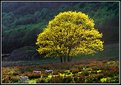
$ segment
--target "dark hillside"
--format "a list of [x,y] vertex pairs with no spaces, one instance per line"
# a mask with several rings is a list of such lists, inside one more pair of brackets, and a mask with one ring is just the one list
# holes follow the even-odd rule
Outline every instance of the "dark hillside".
[[6,2],[2,3],[2,31],[3,29],[2,38],[2,43],[3,53],[9,53],[18,48],[26,46],[35,46],[36,38],[39,32],[40,33],[43,29],[47,24],[48,24],[49,20],[53,19],[55,15],[56,15],[60,12],[69,11],[81,11],[89,15],[95,22],[95,28],[99,29],[99,31],[103,33],[103,39],[105,43],[105,44],[118,43],[119,41],[119,6],[118,2],[91,2],[93,3],[87,2],[67,2],[69,3],[63,2],[42,2],[38,3],[16,2]]

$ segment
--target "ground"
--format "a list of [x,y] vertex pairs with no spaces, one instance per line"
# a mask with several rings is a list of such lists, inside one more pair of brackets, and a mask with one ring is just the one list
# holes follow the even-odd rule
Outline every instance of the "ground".
[[[105,45],[104,50],[103,52],[100,52],[94,55],[79,55],[73,58],[73,61],[71,62],[60,63],[59,59],[57,58],[50,58],[38,60],[28,61],[19,61],[15,62],[9,61],[11,62],[6,61],[2,62],[3,67],[2,68],[2,83],[118,83],[119,81],[119,51],[118,44],[112,44],[110,45]],[[22,81],[20,80],[20,76],[28,76],[28,79],[30,80]],[[47,69],[54,71],[49,73],[45,72],[45,70],[49,70]],[[32,71],[41,71],[41,73],[35,73]]]

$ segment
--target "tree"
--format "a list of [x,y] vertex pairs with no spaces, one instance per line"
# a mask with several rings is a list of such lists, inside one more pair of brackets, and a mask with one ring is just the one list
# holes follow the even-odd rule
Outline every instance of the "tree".
[[98,30],[94,28],[94,21],[85,14],[81,12],[75,12],[69,11],[67,12],[59,13],[54,19],[50,21],[48,25],[44,30],[43,32],[39,34],[37,40],[36,45],[40,46],[39,47],[37,50],[40,54],[44,54],[45,53],[49,55],[55,55],[61,58],[61,62],[66,61],[70,61],[72,57],[78,54],[92,54],[97,52],[98,51],[102,51],[103,49],[103,41],[101,41],[102,35],[102,33],[98,33],[100,32]]

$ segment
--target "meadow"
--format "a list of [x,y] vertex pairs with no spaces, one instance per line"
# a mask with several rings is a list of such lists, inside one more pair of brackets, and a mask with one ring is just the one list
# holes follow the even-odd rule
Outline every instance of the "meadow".
[[[60,62],[58,58],[50,58],[37,60],[29,61],[24,61],[12,62],[6,61],[2,62],[3,67],[2,68],[2,83],[27,83],[31,84],[36,83],[118,83],[119,81],[119,45],[117,44],[111,44],[109,45],[104,45],[104,51],[101,52],[94,55],[79,55],[73,58],[73,59],[71,62],[59,63]],[[21,80],[20,76],[25,77],[26,75],[27,79],[23,80]],[[46,70],[51,70],[51,72],[46,72]]]

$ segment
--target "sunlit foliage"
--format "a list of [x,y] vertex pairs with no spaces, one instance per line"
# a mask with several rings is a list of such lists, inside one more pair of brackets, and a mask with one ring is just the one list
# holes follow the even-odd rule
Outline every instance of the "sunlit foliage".
[[68,61],[70,60],[69,57],[72,56],[79,54],[89,54],[96,53],[98,51],[102,51],[103,49],[103,41],[100,40],[101,37],[102,39],[102,34],[96,29],[94,27],[94,23],[93,19],[89,18],[89,16],[81,12],[75,12],[69,11],[67,12],[59,13],[53,20],[49,21],[49,23],[47,27],[45,28],[43,32],[38,35],[37,41],[36,44],[40,47],[36,50],[41,54],[46,53],[51,53],[52,55],[52,51],[57,56],[62,56],[60,57],[66,56],[68,57]]

